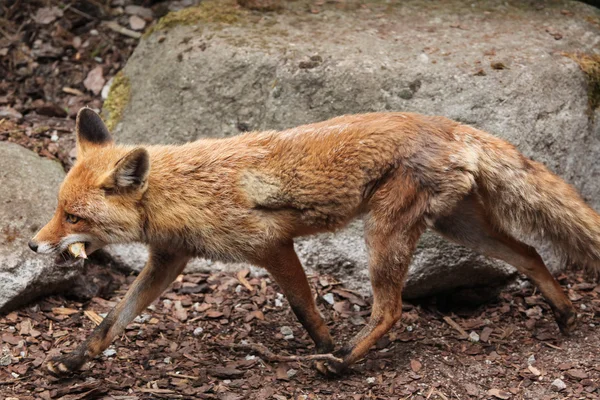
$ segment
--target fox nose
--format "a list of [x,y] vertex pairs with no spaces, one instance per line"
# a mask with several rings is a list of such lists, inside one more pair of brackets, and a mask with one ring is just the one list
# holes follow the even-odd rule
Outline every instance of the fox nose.
[[38,246],[37,242],[36,244],[32,239],[28,244],[29,248],[35,252],[37,252]]

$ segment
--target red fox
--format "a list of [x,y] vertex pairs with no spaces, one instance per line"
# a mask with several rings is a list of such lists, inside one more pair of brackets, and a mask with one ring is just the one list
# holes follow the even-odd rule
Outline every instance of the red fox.
[[[56,253],[59,259],[73,259],[67,250],[72,243],[84,243],[87,254],[110,243],[143,242],[149,246],[150,259],[125,296],[77,350],[49,361],[46,368],[55,375],[73,372],[99,353],[182,272],[187,262],[194,257],[247,262],[267,269],[285,294],[294,312],[315,343],[317,353],[333,353],[331,360],[316,362],[316,369],[327,375],[338,375],[360,358],[400,319],[402,307],[402,287],[416,242],[427,227],[448,239],[516,267],[539,287],[552,309],[561,332],[568,334],[576,325],[576,312],[534,248],[512,237],[517,232],[549,240],[566,259],[597,271],[600,264],[600,217],[573,188],[542,165],[527,158],[507,142],[474,128],[445,118],[408,113],[375,113],[344,116],[283,131],[252,132],[224,139],[204,139],[178,146],[117,146],[99,116],[88,108],[79,111],[76,122],[77,160],[61,185],[56,213],[28,244],[37,253]],[[358,216],[363,216],[374,300],[370,321],[354,338],[335,351],[331,335],[315,304],[307,279],[292,245],[295,237],[340,229]]]

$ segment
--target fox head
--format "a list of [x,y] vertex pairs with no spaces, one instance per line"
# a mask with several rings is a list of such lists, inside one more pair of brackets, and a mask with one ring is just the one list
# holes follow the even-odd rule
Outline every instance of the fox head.
[[29,247],[36,252],[46,254],[56,254],[58,263],[68,261],[72,258],[67,250],[69,245],[80,242],[85,243],[86,253],[90,253],[108,244],[139,240],[143,231],[144,212],[141,204],[148,185],[148,176],[150,165],[148,151],[140,147],[125,147],[115,145],[111,135],[99,116],[89,108],[84,108],[79,111],[76,121],[77,160],[60,187],[57,208],[53,217],[29,242]]

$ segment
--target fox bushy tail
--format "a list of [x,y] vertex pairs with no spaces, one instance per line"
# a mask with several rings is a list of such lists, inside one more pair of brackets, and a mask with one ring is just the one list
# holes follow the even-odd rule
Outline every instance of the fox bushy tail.
[[499,139],[489,137],[482,145],[479,161],[478,182],[485,194],[487,205],[498,227],[508,232],[516,232],[549,241],[561,257],[571,265],[584,267],[597,277],[600,273],[600,215],[585,202],[573,187],[547,169],[544,165],[526,158],[512,145]]

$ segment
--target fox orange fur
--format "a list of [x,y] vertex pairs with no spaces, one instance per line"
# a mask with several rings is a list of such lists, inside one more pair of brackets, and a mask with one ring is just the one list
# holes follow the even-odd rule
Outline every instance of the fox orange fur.
[[529,160],[504,140],[449,119],[409,113],[378,113],[344,116],[283,131],[253,132],[230,138],[200,140],[180,146],[117,146],[98,115],[89,109],[80,110],[76,125],[78,158],[61,187],[56,215],[29,243],[33,250],[66,256],[65,250],[73,242],[84,242],[88,253],[108,244],[138,241],[149,245],[150,255],[146,266],[122,300],[77,350],[52,360],[46,365],[52,374],[70,373],[98,354],[181,273],[189,259],[195,257],[248,262],[267,269],[284,292],[295,314],[314,340],[318,353],[331,353],[335,348],[327,327],[315,305],[307,279],[292,245],[295,237],[340,229],[358,216],[363,216],[374,300],[370,321],[354,338],[334,352],[330,360],[316,363],[320,372],[336,375],[364,356],[370,347],[400,319],[402,286],[416,242],[427,226],[452,241],[507,262],[529,277],[544,294],[563,333],[570,333],[576,322],[576,312],[534,248],[512,237],[515,232],[547,239],[568,259],[596,270],[600,265],[600,216],[582,200],[574,189],[539,163]]

